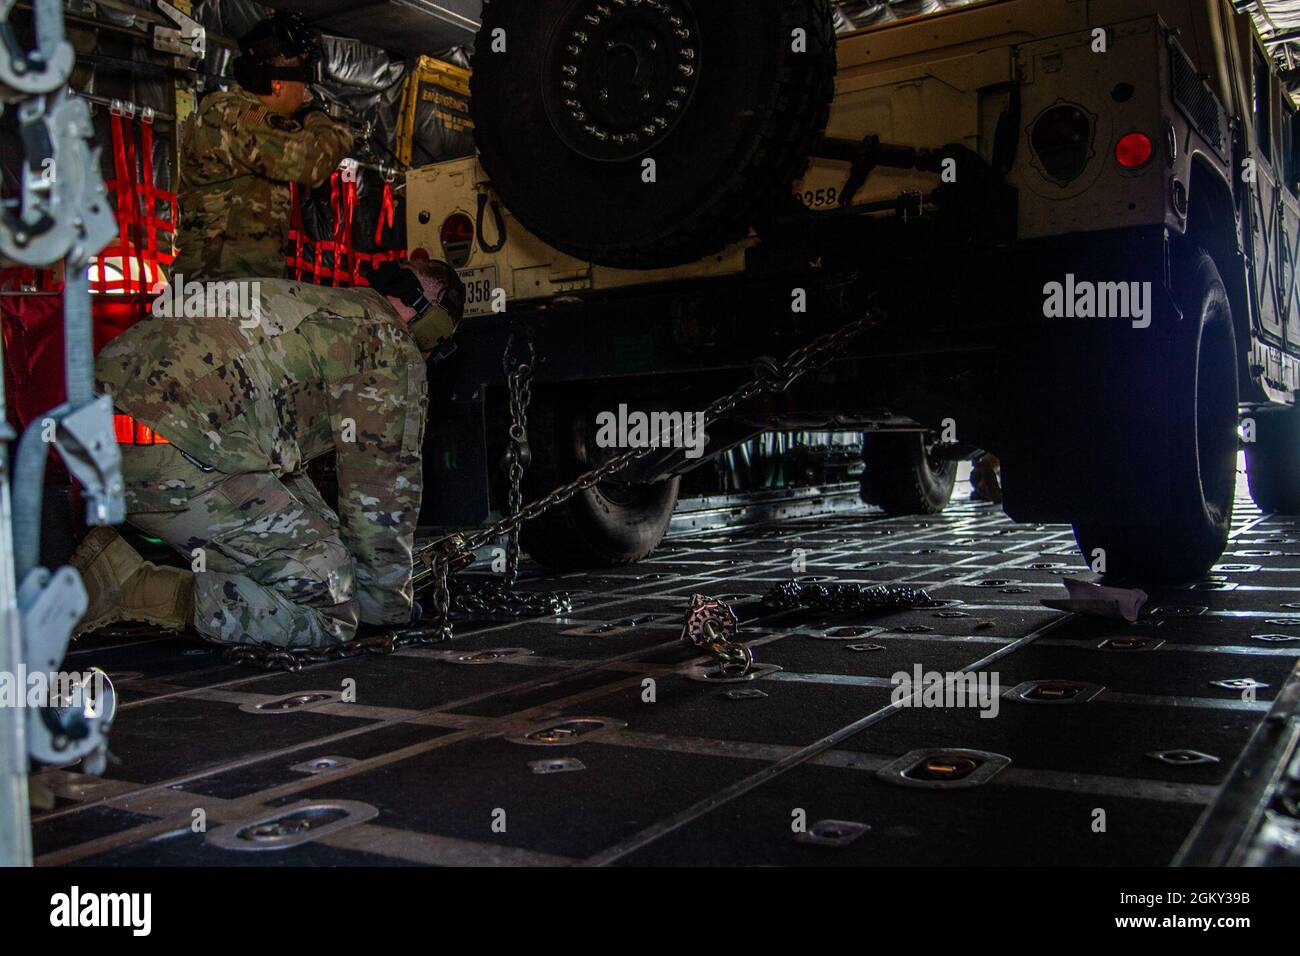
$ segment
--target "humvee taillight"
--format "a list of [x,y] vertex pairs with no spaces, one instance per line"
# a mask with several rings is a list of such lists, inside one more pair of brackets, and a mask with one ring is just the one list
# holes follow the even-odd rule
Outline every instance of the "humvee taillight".
[[1124,168],[1133,170],[1142,168],[1150,162],[1153,154],[1153,145],[1151,140],[1146,134],[1139,132],[1133,132],[1122,137],[1116,145],[1115,154],[1117,162]]
[[474,233],[474,224],[472,219],[464,213],[454,213],[443,222],[440,232],[440,239],[444,255],[448,263],[455,268],[462,268],[467,264],[471,256]]
[[1093,125],[1091,116],[1080,107],[1070,104],[1060,104],[1044,111],[1034,123],[1031,132],[1031,144],[1043,173],[1049,178],[1061,184],[1069,183],[1083,174],[1092,155]]

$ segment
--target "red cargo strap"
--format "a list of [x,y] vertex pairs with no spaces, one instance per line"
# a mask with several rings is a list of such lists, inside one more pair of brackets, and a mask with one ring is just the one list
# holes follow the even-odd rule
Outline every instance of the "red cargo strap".
[[315,248],[313,241],[307,236],[302,216],[300,192],[297,183],[290,183],[291,203],[291,217],[290,240],[294,248],[293,254],[288,258],[287,263],[291,277],[299,281],[305,281],[310,270],[312,284],[320,284],[319,255],[315,253],[309,262],[305,257],[305,252]]
[[333,283],[336,287],[343,283],[357,285],[356,265],[352,254],[352,230],[357,194],[355,178],[345,178],[341,172],[336,170],[331,177],[331,199],[334,217],[334,232]]
[[[101,249],[98,257],[101,263],[95,290],[100,293],[128,291],[129,274],[128,257],[130,253],[129,231],[135,199],[134,152],[134,139],[130,142],[129,153],[131,166],[128,168],[128,147],[123,131],[122,116],[114,111],[110,116],[114,178],[105,184],[107,189],[114,194],[118,229],[118,239]],[[118,258],[121,264],[122,278],[109,281],[103,261],[110,258]]]
[[391,229],[395,221],[395,214],[394,191],[392,181],[386,178],[383,187],[381,210],[374,238],[376,246],[383,246],[383,235],[386,229]]
[[[406,259],[406,250],[385,250],[369,253],[356,250],[353,241],[355,215],[358,203],[358,188],[355,180],[346,178],[337,169],[330,178],[332,223],[330,240],[313,240],[307,235],[301,211],[302,194],[296,184],[291,184],[291,220],[290,239],[292,250],[287,261],[290,276],[296,280],[336,286],[368,286],[362,267],[369,269],[385,261]],[[382,243],[384,228],[391,228],[396,218],[392,183],[385,180],[380,219],[376,232],[376,243]],[[330,266],[325,265],[326,254],[330,257]]]
[[[140,128],[143,160],[141,165],[142,179],[141,188],[144,198],[145,253],[148,258],[162,266],[169,266],[174,262],[175,254],[173,250],[174,218],[177,198],[175,193],[157,188],[152,160],[154,149],[153,127],[151,123],[143,123]],[[167,204],[169,215],[165,217],[158,216],[158,200]],[[168,237],[164,248],[159,245],[158,232],[165,232]]]
[[[154,282],[162,276],[162,267],[174,262],[173,242],[176,214],[177,194],[157,188],[153,168],[154,141],[152,125],[112,111],[110,118],[114,172],[114,177],[105,187],[114,194],[118,233],[117,239],[99,252],[100,268],[94,292],[134,292],[143,297],[149,295]],[[122,265],[123,278],[110,280],[105,275],[104,260],[117,259]],[[168,206],[168,215],[158,215],[159,201]],[[159,248],[159,233],[166,234],[165,248]],[[137,126],[141,132],[138,155],[135,140]],[[135,260],[137,277],[132,280],[130,263]]]

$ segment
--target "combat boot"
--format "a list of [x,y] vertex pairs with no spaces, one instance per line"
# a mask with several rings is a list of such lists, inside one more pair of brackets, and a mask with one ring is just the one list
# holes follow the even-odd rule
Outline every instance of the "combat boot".
[[81,574],[88,596],[88,609],[74,632],[78,636],[123,620],[179,629],[190,626],[193,615],[193,576],[189,571],[155,565],[146,561],[111,527],[93,528],[69,562]]

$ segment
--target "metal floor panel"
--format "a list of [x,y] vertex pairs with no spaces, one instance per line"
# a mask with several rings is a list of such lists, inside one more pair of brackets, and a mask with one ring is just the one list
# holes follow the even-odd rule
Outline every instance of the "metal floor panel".
[[[290,675],[224,665],[218,653],[191,638],[132,628],[94,635],[74,646],[74,666],[102,665],[116,678],[122,701],[105,779],[50,769],[39,777],[56,799],[33,823],[37,863],[118,865],[1015,864],[1168,865],[1219,799],[1300,659],[1300,529],[1292,518],[1261,515],[1241,496],[1228,555],[1202,586],[1154,591],[1139,626],[1045,609],[1039,599],[1060,595],[1061,576],[1086,574],[1068,527],[1013,525],[991,507],[957,502],[942,517],[889,519],[866,509],[678,534],[652,559],[634,567],[546,578],[535,569],[523,586],[571,590],[576,606],[562,618],[461,621],[453,644],[318,665]],[[754,681],[731,684],[690,679],[687,668],[701,660],[677,638],[689,597],[698,591],[733,602],[758,661],[781,669]],[[789,580],[800,557],[802,580],[909,583],[955,605],[854,617],[802,610],[773,614],[757,600],[770,585]],[[998,679],[995,718],[965,707],[895,707],[892,678],[916,669],[943,674],[972,670]],[[900,785],[895,761],[914,750],[983,750],[1010,761],[967,788]],[[1007,694],[1022,682],[1046,680],[1096,684],[1087,703],[1030,703]],[[292,839],[248,840],[259,820],[294,812],[308,821]],[[594,721],[561,745],[541,745],[536,731],[588,717]],[[1215,759],[1171,764],[1151,754],[1193,750]],[[867,827],[854,839],[815,824],[844,820]],[[1109,650],[1105,642],[1138,637],[1151,642],[1146,650]],[[485,663],[465,662],[481,652],[514,648],[518,653]],[[1258,682],[1252,691],[1215,683],[1245,678]]]
[[[1126,866],[1168,862],[1201,812],[1199,806],[1158,803],[1120,796],[1104,798],[1110,813],[1106,833],[1091,832],[1091,813],[1098,804],[1097,796],[1054,789],[991,786],[961,793],[906,790],[875,781],[869,772],[805,765],[620,861],[632,865],[917,865]],[[872,828],[848,847],[809,846],[790,838],[791,808],[805,809],[810,821],[831,819],[864,822]]]

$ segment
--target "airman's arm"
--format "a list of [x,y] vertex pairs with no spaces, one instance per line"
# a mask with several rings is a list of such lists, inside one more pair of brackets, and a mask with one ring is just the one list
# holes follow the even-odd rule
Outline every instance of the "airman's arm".
[[[280,120],[256,111],[238,118],[231,153],[233,160],[253,172],[281,182],[292,182],[309,187],[319,186],[347,155],[354,142],[354,135],[348,128],[333,121],[325,113],[311,112],[302,125],[290,120]],[[285,128],[276,127],[281,122]]]

